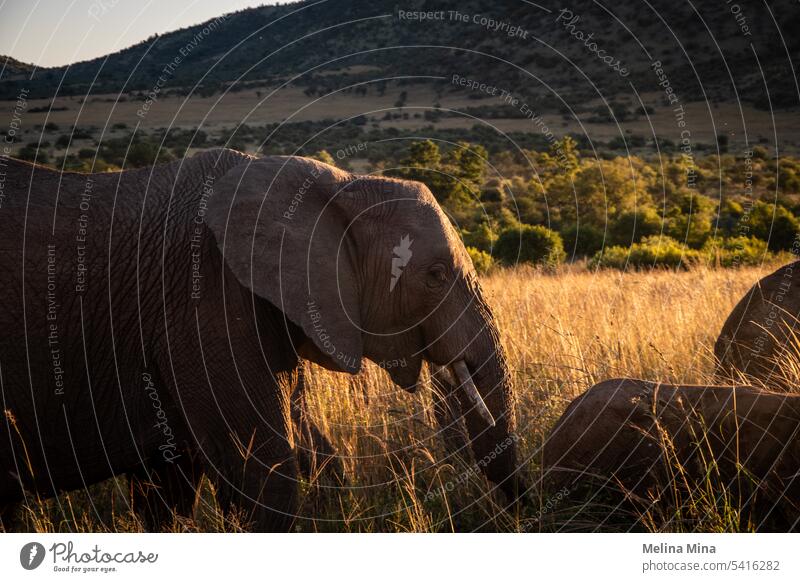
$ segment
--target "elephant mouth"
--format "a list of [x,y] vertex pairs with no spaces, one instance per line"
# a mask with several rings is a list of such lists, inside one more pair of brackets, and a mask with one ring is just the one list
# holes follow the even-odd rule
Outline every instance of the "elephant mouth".
[[483,420],[491,427],[496,427],[496,422],[488,407],[479,392],[475,384],[466,362],[462,359],[447,365],[442,366],[429,361],[430,370],[433,375],[443,380],[462,392],[472,407]]

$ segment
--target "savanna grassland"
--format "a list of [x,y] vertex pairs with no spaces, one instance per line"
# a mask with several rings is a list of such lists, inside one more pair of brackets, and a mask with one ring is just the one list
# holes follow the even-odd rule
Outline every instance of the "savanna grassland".
[[[751,285],[778,266],[774,263],[736,269],[695,268],[683,271],[622,272],[615,270],[591,271],[579,266],[562,267],[555,273],[528,267],[494,270],[483,277],[507,349],[516,392],[520,456],[532,487],[533,506],[509,513],[501,509],[502,501],[468,461],[447,456],[434,419],[428,381],[413,396],[393,386],[384,371],[370,364],[356,378],[311,367],[308,377],[308,412],[334,443],[345,465],[346,480],[342,484],[322,469],[301,485],[301,511],[294,528],[299,531],[387,532],[631,530],[650,531],[729,531],[738,529],[737,509],[702,490],[658,502],[644,512],[631,511],[609,522],[608,499],[594,495],[588,503],[582,495],[546,491],[537,484],[542,440],[570,401],[595,382],[614,377],[625,376],[670,382],[693,383],[712,382],[713,344],[727,314]],[[138,531],[141,527],[126,506],[127,482],[123,477],[46,502],[32,501],[21,511],[26,529],[40,531]],[[247,526],[233,516],[219,516],[208,483],[197,494],[194,519],[175,519],[171,531],[239,531]]]

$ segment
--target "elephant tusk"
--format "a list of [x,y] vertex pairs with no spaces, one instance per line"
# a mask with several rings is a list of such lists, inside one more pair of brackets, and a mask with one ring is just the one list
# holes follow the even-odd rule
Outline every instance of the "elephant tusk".
[[476,387],[466,364],[462,359],[453,364],[454,371],[467,397],[473,405],[478,413],[491,427],[495,427],[496,423],[492,415]]

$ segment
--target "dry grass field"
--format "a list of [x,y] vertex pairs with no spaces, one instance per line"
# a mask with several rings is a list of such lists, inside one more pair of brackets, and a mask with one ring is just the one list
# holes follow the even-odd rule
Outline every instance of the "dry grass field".
[[[499,270],[484,280],[508,351],[517,395],[520,452],[531,484],[536,482],[542,440],[571,399],[596,382],[613,377],[626,376],[671,382],[694,383],[711,381],[713,343],[731,308],[753,283],[777,267],[773,264],[755,268],[627,273],[566,268],[554,275],[530,269]],[[302,502],[297,531],[514,531],[595,530],[599,523],[586,508],[578,519],[573,508],[580,502],[533,488],[539,507],[512,514],[501,510],[489,484],[462,461],[447,457],[432,414],[430,391],[424,386],[415,396],[394,388],[383,371],[371,365],[356,378],[312,368],[310,375],[310,412],[334,443],[345,463],[346,484],[335,483],[326,473],[301,484]],[[97,530],[136,531],[140,526],[126,509],[124,477],[81,492],[62,496],[58,502],[34,503],[23,511],[27,528],[40,531]],[[208,485],[198,493],[194,520],[175,520],[172,531],[237,531],[243,526],[234,519],[223,520],[215,509]],[[700,511],[691,526],[634,515],[617,529],[718,531],[733,528],[731,522],[713,511]]]

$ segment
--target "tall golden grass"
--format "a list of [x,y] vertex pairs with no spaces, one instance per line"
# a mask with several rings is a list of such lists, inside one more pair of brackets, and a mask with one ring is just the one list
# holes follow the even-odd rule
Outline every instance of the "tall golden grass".
[[[773,264],[760,267],[724,270],[699,268],[686,272],[664,271],[622,273],[615,271],[590,272],[582,268],[566,267],[554,274],[527,268],[499,270],[483,278],[508,353],[517,397],[519,449],[531,482],[535,484],[542,439],[571,400],[594,383],[612,377],[627,376],[674,383],[713,383],[713,344],[728,313],[752,284],[778,266]],[[335,445],[346,467],[347,483],[338,483],[323,470],[300,484],[301,504],[295,527],[300,531],[533,531],[558,529],[559,514],[571,511],[568,495],[548,496],[534,489],[535,507],[510,512],[501,510],[502,500],[482,477],[461,458],[447,455],[433,415],[429,388],[412,395],[396,388],[381,369],[369,364],[357,378],[334,373],[312,366],[308,378],[308,413]],[[137,531],[142,527],[126,509],[124,477],[79,492],[62,495],[58,505],[53,500],[28,504],[22,514],[26,529],[40,531]],[[221,518],[206,485],[198,494],[194,519],[175,518],[171,531],[240,531],[244,526],[238,520]],[[627,528],[660,529],[652,516],[632,516]],[[711,519],[699,528],[715,532],[719,519]],[[582,526],[592,530],[591,512],[584,512]]]

